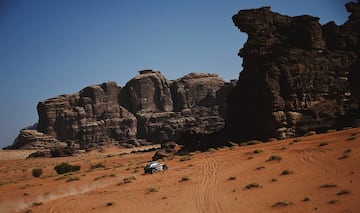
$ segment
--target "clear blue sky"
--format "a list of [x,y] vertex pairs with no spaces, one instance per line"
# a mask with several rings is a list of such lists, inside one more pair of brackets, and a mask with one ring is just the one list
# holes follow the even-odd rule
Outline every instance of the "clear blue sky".
[[237,55],[238,50],[242,47],[247,37],[236,28],[230,18],[241,9],[257,8],[263,6],[270,6],[273,11],[292,16],[307,14],[319,17],[322,24],[332,20],[341,25],[349,16],[344,7],[345,0],[303,0],[299,1],[287,0],[179,0],[41,0],[0,0],[0,148],[11,144],[21,128],[34,124],[38,119],[36,108],[38,101],[64,94],[72,94],[89,85],[98,84],[108,81],[116,81],[121,87],[142,69],[152,69],[161,71],[169,80],[178,78],[190,72],[206,72],[217,73],[226,80],[237,79],[240,71],[242,61]]

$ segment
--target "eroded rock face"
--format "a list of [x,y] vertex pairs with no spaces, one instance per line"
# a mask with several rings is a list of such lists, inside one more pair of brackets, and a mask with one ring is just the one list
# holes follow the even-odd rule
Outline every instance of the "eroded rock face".
[[77,141],[82,145],[86,147],[92,144],[99,144],[117,141],[127,142],[127,139],[135,138],[137,133],[137,121],[134,115],[124,108],[119,105],[118,99],[121,89],[115,82],[108,82],[100,85],[90,86],[85,88],[78,93],[71,95],[64,95],[49,99],[39,102],[38,107],[39,120],[38,129],[39,131],[57,138],[62,141],[67,140],[72,140]]
[[[60,141],[73,141],[85,149],[89,147],[111,143],[129,147],[145,145],[152,143],[161,143],[171,140],[177,140],[184,131],[193,131],[203,134],[219,131],[226,125],[223,117],[225,105],[225,99],[230,90],[235,86],[235,82],[227,83],[215,74],[199,73],[191,73],[177,80],[169,81],[158,71],[142,70],[139,75],[129,81],[123,89],[114,82],[109,82],[84,88],[80,92],[70,95],[63,95],[39,102],[38,106],[39,122],[37,128],[38,132]],[[20,144],[14,144],[13,148],[21,146],[27,143],[24,141]],[[34,140],[30,137],[28,141]]]
[[121,94],[120,99],[121,104],[134,114],[138,112],[145,113],[167,112],[173,110],[173,104],[171,96],[170,87],[169,81],[158,71],[146,70],[141,71],[139,75],[129,81],[123,89]]
[[62,142],[58,141],[55,137],[39,132],[36,130],[21,130],[12,148],[19,149],[49,149],[58,148],[56,147],[62,148],[67,147],[67,143]]
[[252,139],[265,139],[275,137],[281,138],[303,134],[311,130],[322,131],[331,128],[338,128],[348,125],[352,125],[359,117],[358,105],[355,101],[350,90],[348,77],[350,68],[359,60],[359,31],[352,25],[359,24],[359,10],[353,8],[358,8],[359,3],[351,3],[352,13],[350,20],[341,26],[337,26],[333,23],[321,26],[317,17],[305,16],[291,17],[272,12],[269,7],[241,11],[232,17],[235,24],[242,32],[248,33],[248,40],[239,52],[239,56],[243,58],[243,70],[240,75],[236,88],[231,93],[228,100],[227,130],[233,139],[241,140]]

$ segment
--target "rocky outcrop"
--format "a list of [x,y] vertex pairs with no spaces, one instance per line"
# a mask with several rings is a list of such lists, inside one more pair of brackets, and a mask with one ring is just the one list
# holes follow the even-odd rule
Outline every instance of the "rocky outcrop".
[[[193,131],[204,134],[215,132],[221,130],[225,124],[223,116],[225,97],[236,83],[227,83],[215,74],[197,73],[191,73],[177,80],[169,81],[158,71],[142,70],[121,89],[115,82],[109,82],[84,88],[80,92],[70,95],[63,95],[39,102],[38,106],[39,122],[37,128],[38,133],[59,141],[71,141],[77,143],[84,149],[89,147],[112,143],[127,147],[146,145],[150,143],[161,143],[171,140],[177,140],[184,131]],[[20,147],[28,143],[24,140],[20,143],[15,143],[13,147]],[[31,138],[26,141],[38,140],[35,138]]]
[[301,16],[291,17],[272,12],[269,7],[241,11],[232,17],[235,24],[242,32],[248,33],[248,39],[244,46],[239,52],[239,56],[243,58],[243,70],[240,74],[238,83],[228,98],[227,124],[226,129],[233,140],[261,139],[262,140],[273,137],[284,138],[303,134],[311,130],[321,131],[331,128],[339,128],[349,125],[353,125],[359,117],[359,107],[354,98],[349,86],[349,71],[359,59],[359,3],[351,3],[347,5],[348,11],[352,13],[348,22],[341,26],[337,26],[332,22],[323,26],[319,25],[319,18],[305,15]]
[[59,142],[55,137],[39,132],[36,130],[29,130],[25,129],[20,131],[20,133],[14,143],[12,147],[14,149],[52,149],[58,147],[65,147],[68,145],[64,142]]
[[99,145],[105,143],[117,141],[128,142],[128,140],[136,137],[137,129],[137,121],[134,115],[124,108],[119,105],[118,99],[121,89],[115,82],[108,82],[100,85],[90,86],[83,89],[78,93],[71,95],[63,95],[40,102],[37,107],[39,116],[38,132],[39,131],[52,136],[62,141],[71,140],[79,142],[82,146]]
[[168,112],[173,110],[173,102],[171,96],[170,87],[170,83],[161,73],[157,71],[147,70],[141,71],[139,75],[129,81],[123,89],[120,96],[120,104],[126,108],[131,112],[135,114],[136,112],[145,113]]

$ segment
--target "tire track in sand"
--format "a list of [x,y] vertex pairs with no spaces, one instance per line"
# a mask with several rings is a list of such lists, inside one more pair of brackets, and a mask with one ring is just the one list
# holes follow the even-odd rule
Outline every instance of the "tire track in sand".
[[210,154],[204,153],[201,157],[204,161],[204,166],[202,174],[202,179],[199,187],[196,193],[196,204],[198,212],[207,213],[214,213],[223,212],[219,201],[218,184],[219,168],[217,160]]

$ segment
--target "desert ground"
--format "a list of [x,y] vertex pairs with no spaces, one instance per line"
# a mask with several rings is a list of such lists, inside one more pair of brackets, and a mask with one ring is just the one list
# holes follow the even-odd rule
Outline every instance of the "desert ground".
[[[64,158],[50,158],[24,159],[29,152],[23,151],[0,151],[0,213],[13,212],[59,213],[80,212],[154,212],[158,213],[165,212],[271,212],[360,212],[360,127],[313,135],[246,146],[223,147],[202,152],[195,152],[161,161],[169,166],[169,171],[143,175],[143,168],[155,152],[131,153],[115,147],[106,147],[102,152],[94,151]],[[52,168],[63,162],[81,166],[80,171],[59,175]],[[40,177],[33,177],[32,172],[33,168],[40,168],[44,170]]]

